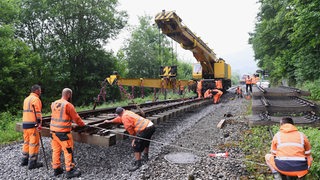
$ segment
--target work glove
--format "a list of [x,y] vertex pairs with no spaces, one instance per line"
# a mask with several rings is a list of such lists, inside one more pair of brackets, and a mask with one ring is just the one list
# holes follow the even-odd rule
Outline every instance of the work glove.
[[40,123],[37,127],[37,130],[40,131],[42,130],[42,125]]

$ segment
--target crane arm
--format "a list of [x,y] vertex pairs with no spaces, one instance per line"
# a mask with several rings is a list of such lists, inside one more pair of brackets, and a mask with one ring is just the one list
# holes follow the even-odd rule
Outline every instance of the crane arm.
[[161,29],[163,34],[165,34],[180,44],[184,49],[192,51],[193,55],[201,65],[205,74],[214,75],[214,63],[218,62],[219,60],[214,52],[198,37],[187,27],[183,25],[180,17],[173,11],[163,11],[155,16],[155,21],[160,29]]

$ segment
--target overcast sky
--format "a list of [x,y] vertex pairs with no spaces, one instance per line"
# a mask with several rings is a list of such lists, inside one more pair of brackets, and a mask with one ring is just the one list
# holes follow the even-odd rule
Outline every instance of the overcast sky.
[[[149,15],[153,17],[163,10],[170,11],[174,10],[185,25],[205,42],[218,56],[226,60],[231,66],[233,71],[240,73],[240,75],[246,73],[254,73],[257,68],[256,63],[254,60],[252,47],[248,44],[249,32],[253,32],[257,14],[259,9],[259,4],[256,3],[257,0],[196,0],[198,1],[177,0],[119,0],[119,9],[127,11],[129,17],[128,24],[132,26],[138,26],[138,16]],[[110,42],[107,47],[108,49],[112,49],[116,52],[123,43],[123,40],[129,38],[130,34],[125,30],[123,30],[116,40]],[[177,47],[178,56],[182,59],[188,62],[193,63],[197,62],[190,51],[182,49],[182,47],[174,45],[174,48]]]

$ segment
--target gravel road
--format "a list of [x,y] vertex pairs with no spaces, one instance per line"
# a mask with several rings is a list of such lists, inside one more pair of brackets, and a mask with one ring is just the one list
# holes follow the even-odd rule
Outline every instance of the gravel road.
[[[130,146],[130,139],[123,140],[115,145],[107,148],[98,146],[79,143],[75,142],[75,159],[77,166],[82,172],[82,177],[73,179],[113,179],[117,180],[126,179],[228,179],[248,179],[249,174],[246,172],[244,163],[241,160],[244,155],[238,147],[234,146],[241,138],[242,132],[248,128],[244,114],[247,108],[248,102],[244,99],[233,98],[233,94],[230,93],[223,96],[222,103],[215,105],[211,105],[199,108],[187,113],[182,116],[174,118],[167,122],[158,126],[152,140],[162,143],[151,143],[149,162],[145,163],[140,169],[134,172],[127,171],[133,161],[133,152]],[[0,179],[65,179],[64,174],[57,177],[52,176],[53,172],[49,161],[49,171],[44,167],[33,170],[29,170],[25,167],[19,167],[22,143],[16,143],[0,148]],[[168,162],[164,157],[171,153],[191,153],[197,157],[195,163],[183,164],[176,164]],[[50,138],[43,138],[47,159],[51,160]],[[219,129],[216,127],[220,120],[228,113],[232,114],[223,129]],[[216,158],[207,156],[211,153],[224,152],[229,151],[229,158]]]

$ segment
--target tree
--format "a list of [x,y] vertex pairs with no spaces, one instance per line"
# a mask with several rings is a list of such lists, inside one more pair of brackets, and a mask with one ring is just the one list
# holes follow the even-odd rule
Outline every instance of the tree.
[[111,53],[105,52],[103,47],[110,39],[115,37],[125,25],[127,16],[125,12],[116,10],[118,0],[94,0],[90,1],[86,0],[65,1],[49,0],[22,0],[20,17],[21,21],[19,28],[21,37],[32,46],[33,50],[40,53],[42,61],[42,67],[39,71],[39,76],[43,77],[43,83],[46,89],[47,97],[57,98],[60,94],[61,88],[68,86],[74,90],[74,102],[78,105],[92,102],[92,98],[96,93],[92,87],[99,87],[99,81],[103,80],[115,67],[115,56]]
[[6,111],[10,111],[17,114],[17,109],[21,109],[22,103],[25,96],[30,92],[30,88],[33,83],[37,83],[39,79],[36,75],[37,65],[41,61],[37,53],[33,53],[27,45],[19,39],[15,37],[15,30],[14,25],[17,21],[18,11],[19,13],[19,8],[13,0],[7,1],[1,1],[0,4],[0,72],[0,95],[1,101],[0,108],[2,112]]
[[320,4],[320,0],[311,1],[289,0],[282,0],[278,1],[270,0],[260,0],[261,6],[261,10],[258,15],[258,22],[256,23],[255,32],[250,34],[249,42],[252,44],[255,54],[255,58],[258,62],[258,66],[267,71],[270,72],[270,76],[273,83],[279,83],[282,78],[285,78],[289,80],[289,84],[294,85],[297,83],[302,83],[306,80],[314,81],[320,77],[320,73],[318,70],[320,67],[319,56],[320,58],[320,47],[319,28],[320,24],[319,19],[320,15],[319,10]]

